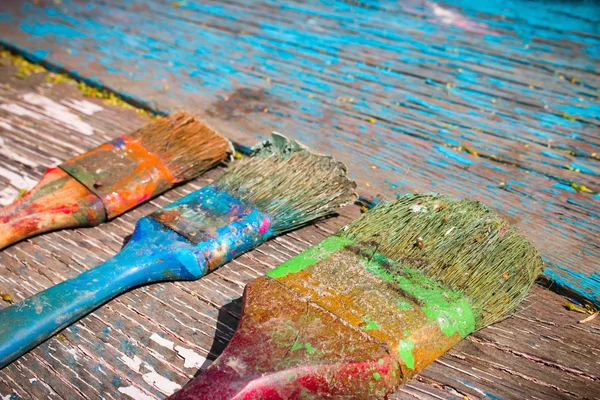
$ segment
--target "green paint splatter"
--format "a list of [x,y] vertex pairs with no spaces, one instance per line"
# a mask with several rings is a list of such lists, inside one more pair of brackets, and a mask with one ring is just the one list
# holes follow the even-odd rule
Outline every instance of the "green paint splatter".
[[[537,276],[543,271],[543,261],[535,248],[506,221],[478,202],[434,194],[401,195],[396,201],[388,203],[384,202],[363,215],[340,231],[339,235],[350,238],[360,245],[365,258],[370,258],[373,251],[394,261],[383,264],[393,275],[406,275],[407,267],[437,283],[441,295],[445,290],[460,294],[468,301],[471,309],[477,320],[475,329],[488,325],[512,312],[525,295]],[[456,298],[450,298],[447,302],[453,302]],[[506,276],[510,279],[499,279]]]
[[299,342],[295,342],[292,346],[290,350],[291,352],[295,351],[304,347],[304,345],[303,344]]
[[[458,332],[461,337],[465,337],[475,330],[476,323],[473,311],[469,303],[462,294],[444,287],[414,268],[413,266],[391,261],[377,253],[370,255],[368,260],[364,258],[364,266],[366,270],[387,281],[397,284],[399,288],[420,302],[424,314],[433,321],[438,323],[443,333],[449,337]],[[306,268],[321,261],[337,251],[353,243],[350,238],[334,235],[327,238],[317,245],[311,247],[296,257],[281,265],[267,274],[270,278],[279,278],[302,271]],[[381,329],[376,321],[369,321],[368,315],[362,318],[366,325],[360,328],[366,330]],[[399,310],[407,310],[415,305],[405,299],[399,299],[397,305]]]
[[292,346],[290,350],[292,352],[301,349],[305,349],[305,350],[308,354],[312,354],[316,352],[316,349],[309,342],[305,343],[302,343],[298,341],[296,341]]
[[411,309],[411,303],[403,299],[399,299],[398,302],[397,306],[399,310],[407,310]]
[[374,321],[370,321],[367,325],[361,328],[363,330],[371,330],[380,329],[380,326]]
[[[475,330],[475,317],[469,303],[461,294],[443,287],[417,270],[405,265],[391,262],[379,254],[373,254],[369,261],[365,260],[365,266],[366,270],[387,281],[396,283],[400,289],[417,299],[423,304],[422,308],[425,315],[439,324],[442,331],[450,338],[456,331],[463,338]],[[385,268],[381,265],[388,265],[392,264],[396,273],[390,272],[390,268]]]
[[409,336],[410,334],[411,333],[407,330],[406,330],[404,331],[403,332],[404,336]]
[[471,309],[468,303],[465,299],[460,299],[454,302],[454,307],[440,307],[437,305],[428,305],[423,307],[423,311],[429,318],[437,320],[441,330],[449,337],[452,337],[457,331],[461,337],[464,337],[473,331],[475,327],[475,322],[473,318],[472,322],[469,318],[472,314]]
[[312,354],[317,350],[309,343],[305,343],[305,345],[304,346],[308,354]]
[[376,372],[374,374],[373,372],[373,377],[375,380],[379,380],[381,377],[380,373]]
[[302,253],[269,272],[267,276],[275,279],[284,277],[290,274],[297,273],[312,265],[317,263],[326,258],[331,254],[336,251],[343,248],[347,245],[352,243],[351,240],[334,235],[325,239],[320,243],[311,247]]
[[414,360],[412,352],[414,348],[414,342],[409,339],[404,339],[399,342],[398,348],[398,352],[402,360],[409,369],[414,369]]
[[363,330],[369,330],[380,329],[380,327],[377,322],[370,320],[370,314],[367,314],[361,318],[363,322],[365,325],[360,328]]

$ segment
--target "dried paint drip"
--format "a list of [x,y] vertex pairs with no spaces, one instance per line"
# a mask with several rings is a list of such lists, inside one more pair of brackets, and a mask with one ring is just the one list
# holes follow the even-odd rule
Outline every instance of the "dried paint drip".
[[[230,143],[192,115],[180,112],[147,125],[135,132],[116,139],[47,171],[40,183],[16,202],[0,210],[0,249],[22,239],[51,230],[96,225],[122,214],[137,205],[169,189],[178,183],[194,178],[225,158],[231,149]],[[39,98],[30,96],[34,101],[43,102]]]
[[[222,181],[194,192],[167,207],[139,220],[129,242],[116,256],[102,264],[73,278],[52,287],[0,312],[0,368],[30,349],[107,301],[129,289],[152,282],[197,279],[270,238],[332,212],[336,208],[354,199],[354,183],[347,179],[343,165],[327,157],[312,154],[304,148],[278,135],[281,146],[262,145],[271,150],[258,152],[254,159],[241,163],[225,174]],[[297,194],[322,193],[321,197],[302,197]],[[182,348],[181,354],[192,355]]]
[[[215,399],[269,398],[273,399],[342,397],[365,398],[384,398],[472,332],[509,314],[542,271],[542,264],[535,249],[503,221],[478,203],[435,195],[408,195],[390,204],[381,204],[340,231],[248,285],[244,295],[244,310],[240,326],[225,351],[207,370],[170,398],[179,400],[201,398],[207,395]],[[501,300],[486,307],[491,292]],[[415,244],[416,238],[422,238],[422,247]]]

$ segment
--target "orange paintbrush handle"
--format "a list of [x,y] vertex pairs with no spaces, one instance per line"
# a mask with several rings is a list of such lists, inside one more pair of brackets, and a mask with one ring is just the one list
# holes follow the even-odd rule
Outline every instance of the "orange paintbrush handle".
[[83,185],[59,168],[50,168],[35,187],[18,200],[0,210],[0,249],[26,238],[45,232],[58,229],[97,225],[106,220],[106,213],[102,202]]

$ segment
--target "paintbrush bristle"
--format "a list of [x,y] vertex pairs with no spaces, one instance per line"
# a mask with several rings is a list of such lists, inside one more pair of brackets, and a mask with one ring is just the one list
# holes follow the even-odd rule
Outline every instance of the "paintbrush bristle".
[[192,114],[185,112],[178,112],[170,116],[162,117],[150,123],[130,135],[136,139],[139,139],[146,150],[157,155],[174,176],[177,182],[192,179],[215,165],[226,157],[228,153],[232,152],[232,146],[230,142]]
[[506,221],[478,202],[434,194],[417,195],[406,195],[391,203],[382,204],[365,214],[342,230],[341,234],[354,240],[357,244],[367,246],[398,265],[414,268],[450,290],[461,293],[470,303],[476,317],[476,330],[510,315],[526,295],[530,287],[542,272],[543,263],[536,249]]
[[348,178],[345,165],[328,156],[319,155],[311,152],[305,147],[294,141],[287,140],[284,136],[274,133],[272,139],[254,148],[253,156],[241,162],[232,168],[219,179],[218,187],[249,203],[260,211],[269,215],[274,233],[279,234],[306,224],[315,219],[329,214],[339,207],[357,199],[354,191],[357,185]]

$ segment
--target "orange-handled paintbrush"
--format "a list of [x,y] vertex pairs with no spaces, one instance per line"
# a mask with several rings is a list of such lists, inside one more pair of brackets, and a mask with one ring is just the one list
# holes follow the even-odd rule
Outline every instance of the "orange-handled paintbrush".
[[178,183],[195,178],[225,158],[232,148],[230,142],[192,115],[183,111],[170,116],[161,118],[130,134],[124,135],[47,171],[38,184],[21,198],[10,205],[0,209],[0,249],[25,238],[41,233],[59,229],[98,225],[125,212],[139,204],[169,189]]
[[467,335],[510,314],[527,293],[534,280],[542,271],[542,261],[536,250],[506,222],[479,203],[436,195],[406,195],[389,204],[381,204],[335,234],[249,284],[244,292],[244,308],[240,325],[225,351],[210,367],[169,399],[173,400],[210,399],[364,399],[385,398]]

